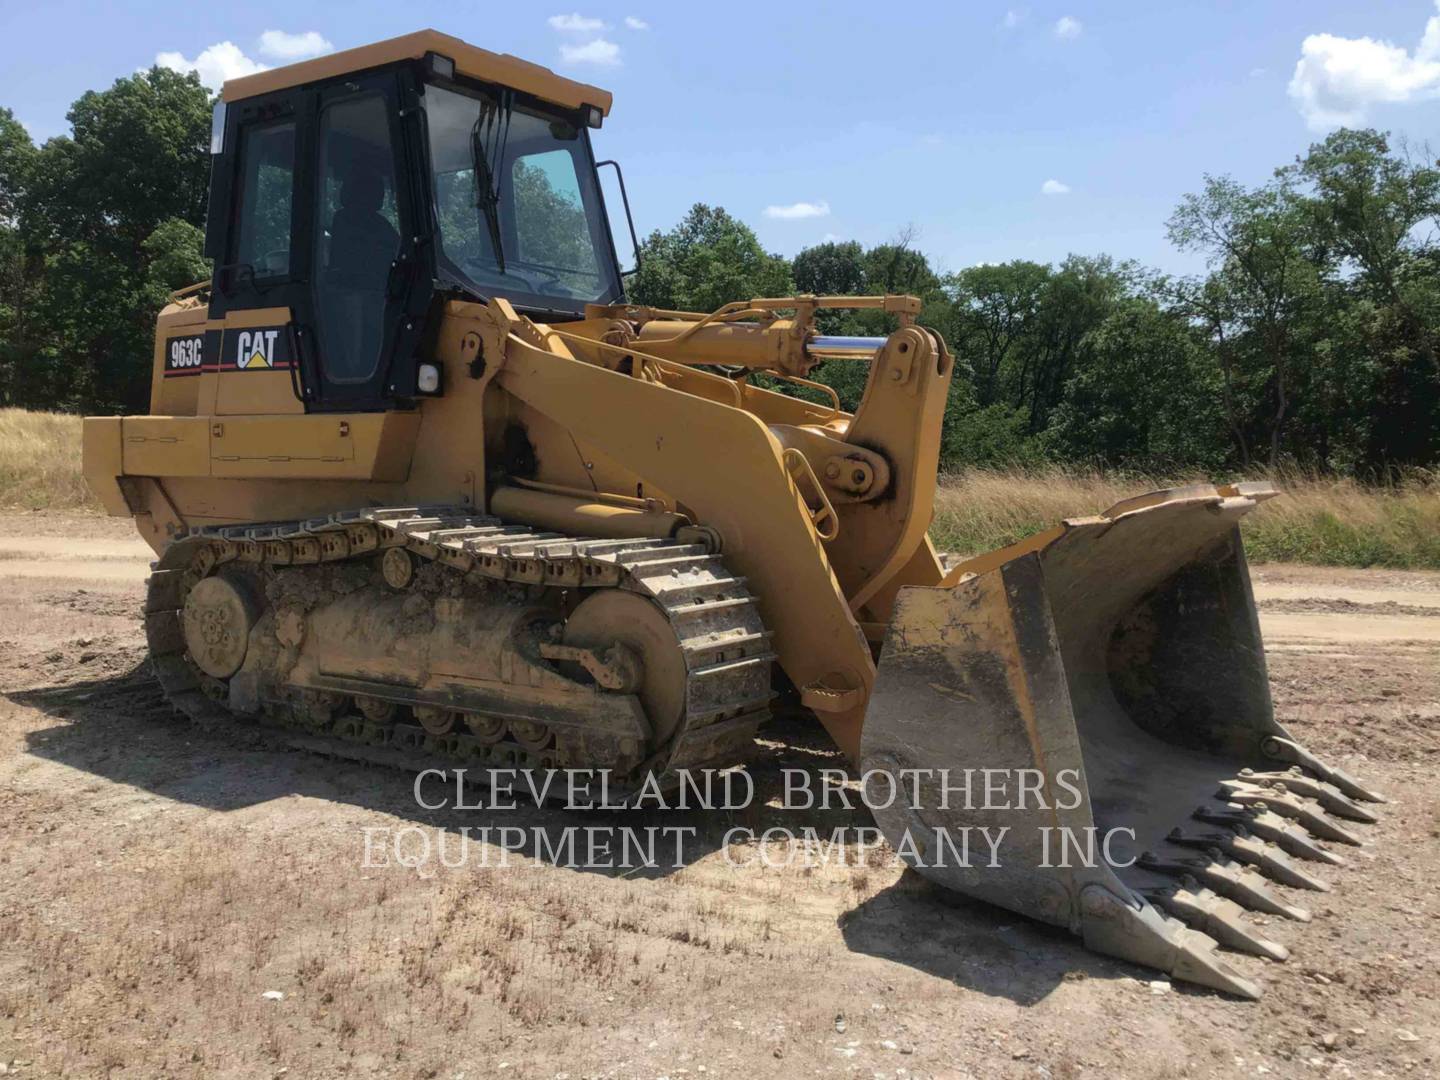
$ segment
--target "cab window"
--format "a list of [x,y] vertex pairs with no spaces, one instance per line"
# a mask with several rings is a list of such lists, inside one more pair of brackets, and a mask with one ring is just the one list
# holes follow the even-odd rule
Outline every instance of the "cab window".
[[557,149],[517,157],[512,168],[517,258],[537,276],[573,296],[592,297],[599,291],[601,279],[573,156],[568,150]]
[[248,268],[255,278],[282,277],[290,274],[295,144],[295,124],[291,121],[243,129],[240,149],[241,189],[237,209],[236,247],[230,262]]

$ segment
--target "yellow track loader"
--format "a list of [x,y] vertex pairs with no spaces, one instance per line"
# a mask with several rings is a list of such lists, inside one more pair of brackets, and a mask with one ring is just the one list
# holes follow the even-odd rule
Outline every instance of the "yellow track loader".
[[[611,94],[429,30],[226,82],[215,112],[207,244],[214,278],[178,294],[157,320],[150,414],[85,420],[84,473],[110,514],[129,515],[157,553],[144,619],[155,672],[171,702],[198,721],[273,726],[291,743],[399,766],[608,770],[616,788],[740,761],[777,702],[819,720],[856,767],[880,827],[905,860],[936,882],[1081,934],[1090,947],[1242,996],[1259,989],[1214,946],[1283,959],[1240,908],[1308,919],[1283,887],[1324,888],[1309,868],[1358,838],[1339,818],[1368,821],[1372,792],[1311,756],[1275,720],[1237,521],[1273,491],[1246,483],[1155,492],[947,569],[927,537],[952,356],[908,296],[754,298],[700,314],[628,304],[589,135],[611,109]],[[853,415],[808,374],[821,361],[869,365],[864,397]],[[881,339],[820,334],[819,311],[880,309],[898,329]],[[995,866],[951,858],[955,837],[978,827],[1004,837]],[[818,391],[804,398],[759,386],[756,373]]]

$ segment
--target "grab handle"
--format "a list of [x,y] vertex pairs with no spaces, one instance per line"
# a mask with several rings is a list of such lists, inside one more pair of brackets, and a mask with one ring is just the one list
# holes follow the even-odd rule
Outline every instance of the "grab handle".
[[809,484],[820,505],[818,509],[809,509],[808,499],[806,503],[812,525],[823,542],[833,541],[839,534],[839,520],[832,505],[805,455],[793,446],[783,450],[782,459],[787,471],[800,488],[802,479]]

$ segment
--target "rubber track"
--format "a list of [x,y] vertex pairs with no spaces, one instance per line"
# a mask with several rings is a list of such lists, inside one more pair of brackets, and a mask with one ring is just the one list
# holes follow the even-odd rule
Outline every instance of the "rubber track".
[[240,718],[223,705],[226,685],[201,674],[187,659],[180,616],[188,589],[206,573],[229,562],[298,566],[364,558],[393,547],[403,547],[415,556],[479,578],[561,588],[623,588],[650,598],[667,616],[689,672],[685,712],[674,736],[629,778],[636,785],[648,770],[661,772],[661,782],[673,781],[677,769],[731,765],[742,757],[769,713],[773,652],[757,606],[743,579],[729,574],[720,558],[700,546],[651,539],[603,540],[572,537],[511,525],[455,505],[348,510],[312,520],[194,529],[167,547],[149,579],[144,620],[154,669],[169,702],[203,727],[274,728],[288,746],[414,771],[441,766],[544,767],[539,757],[508,744],[486,745],[463,732],[435,737],[408,723],[376,724],[356,714],[341,716],[322,729],[283,709]]

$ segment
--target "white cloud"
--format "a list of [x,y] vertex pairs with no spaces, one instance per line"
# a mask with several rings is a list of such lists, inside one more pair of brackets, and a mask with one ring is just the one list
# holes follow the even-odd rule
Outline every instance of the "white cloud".
[[1042,194],[1049,196],[1056,196],[1069,194],[1071,190],[1070,186],[1054,178],[1045,180],[1040,189]]
[[1025,20],[1025,12],[1015,9],[1008,9],[1005,14],[1002,21],[1002,26],[1006,29],[1015,29]]
[[606,25],[601,19],[583,16],[578,13],[570,13],[550,16],[547,21],[551,28],[560,32],[591,33],[607,29]]
[[290,33],[278,30],[265,30],[259,38],[259,52],[264,56],[281,63],[288,63],[310,58],[334,51],[335,46],[318,32]]
[[595,39],[584,44],[576,45],[561,44],[560,49],[561,57],[564,62],[572,64],[593,64],[599,66],[617,66],[621,64],[619,46],[605,39]]
[[650,29],[649,23],[642,19],[632,16],[626,16],[624,20],[625,24],[629,29],[637,31],[644,31]]
[[154,64],[184,73],[197,71],[203,84],[212,91],[218,91],[224,81],[268,70],[268,65],[248,57],[238,46],[227,40],[208,47],[192,60],[175,51],[157,53]]
[[830,208],[827,201],[811,202],[801,201],[787,205],[771,205],[766,207],[763,212],[765,217],[774,219],[791,220],[829,216]]
[[1324,33],[1308,35],[1301,44],[1301,54],[1287,91],[1311,129],[1316,131],[1364,123],[1369,107],[1379,104],[1397,104],[1440,96],[1440,16],[1430,16],[1413,54],[1400,46],[1368,37],[1346,38]]
[[1053,33],[1058,38],[1067,40],[1077,38],[1083,32],[1083,24],[1077,19],[1069,15],[1060,17],[1053,25]]

